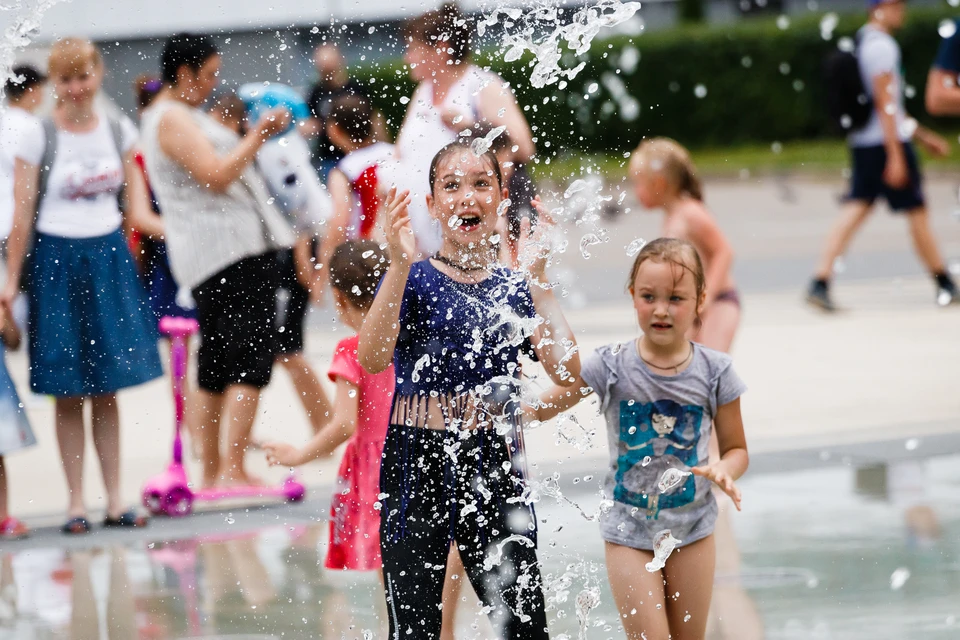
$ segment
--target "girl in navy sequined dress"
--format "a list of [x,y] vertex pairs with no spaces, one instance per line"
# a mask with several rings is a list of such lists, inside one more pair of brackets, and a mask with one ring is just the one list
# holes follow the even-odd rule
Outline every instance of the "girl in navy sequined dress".
[[[518,413],[519,355],[527,344],[556,384],[574,384],[580,368],[574,337],[546,280],[545,224],[533,231],[525,224],[521,253],[526,268],[515,273],[498,264],[497,220],[505,193],[497,159],[491,152],[475,153],[466,140],[442,148],[431,163],[428,207],[443,229],[442,249],[430,259],[414,262],[415,244],[408,216],[409,193],[389,193],[384,218],[392,261],[361,331],[358,355],[361,365],[373,374],[394,364],[398,380],[381,469],[381,545],[391,637],[439,638],[442,589],[450,542],[456,543],[470,580],[501,638],[548,638],[540,573],[536,553],[536,522],[532,507],[521,498],[524,484]],[[550,218],[535,200],[544,223]]]

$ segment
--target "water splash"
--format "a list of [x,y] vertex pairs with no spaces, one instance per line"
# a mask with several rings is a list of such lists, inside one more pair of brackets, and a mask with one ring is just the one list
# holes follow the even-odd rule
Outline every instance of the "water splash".
[[581,238],[580,245],[580,250],[581,256],[585,259],[589,259],[592,254],[588,251],[588,247],[594,245],[602,243],[604,241],[594,233],[588,233]]
[[673,537],[671,530],[663,530],[654,535],[653,544],[654,559],[645,565],[647,572],[655,572],[664,568],[666,561],[672,552],[682,541]]
[[[639,2],[622,3],[618,0],[601,0],[597,4],[579,9],[568,24],[562,24],[561,14],[557,6],[541,6],[522,14],[516,11],[516,29],[504,37],[503,42],[505,62],[518,61],[526,51],[532,52],[535,58],[530,77],[531,86],[541,88],[558,82],[563,77],[570,81],[586,66],[584,61],[569,69],[561,68],[562,44],[577,57],[588,51],[593,40],[603,28],[610,28],[625,22],[634,16],[640,6]],[[508,9],[496,9],[478,24],[478,32],[481,36],[486,27],[496,24],[499,11],[510,14]]]
[[16,60],[16,55],[18,51],[28,46],[39,31],[43,16],[49,9],[66,0],[21,0],[12,5],[0,5],[0,10],[15,12],[10,18],[3,21],[10,25],[4,30],[3,38],[0,42],[0,106],[3,102],[6,81],[14,76],[12,68]]
[[496,548],[494,552],[487,555],[484,560],[483,567],[484,571],[491,571],[495,566],[499,566],[503,561],[503,550],[506,545],[512,542],[520,543],[528,547],[533,547],[534,543],[526,536],[518,534],[512,534],[496,544]]
[[479,156],[487,152],[491,147],[494,140],[506,130],[506,126],[498,126],[490,131],[482,138],[475,139],[471,144],[471,149],[475,155]]
[[580,631],[579,636],[580,640],[586,640],[586,631],[589,613],[600,604],[600,598],[599,591],[595,588],[582,590],[578,595],[575,602],[577,616],[580,626]]
[[909,579],[911,575],[911,573],[909,569],[902,567],[895,570],[890,577],[890,589],[896,591],[903,587]]
[[429,354],[424,354],[415,364],[411,377],[412,382],[417,383],[421,380],[420,372],[431,363],[431,359]]
[[692,475],[691,472],[681,470],[674,468],[668,468],[662,474],[658,482],[658,489],[661,494],[668,493],[680,485],[686,477]]
[[641,238],[637,238],[629,243],[626,247],[626,255],[632,258],[638,255],[645,245],[646,241]]

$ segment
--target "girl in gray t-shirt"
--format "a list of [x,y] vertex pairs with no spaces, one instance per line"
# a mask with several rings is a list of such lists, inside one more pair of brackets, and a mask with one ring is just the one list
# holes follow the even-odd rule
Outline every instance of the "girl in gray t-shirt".
[[[733,482],[747,470],[748,458],[739,401],[746,387],[733,370],[730,356],[690,342],[687,337],[697,321],[705,298],[703,269],[697,251],[687,242],[674,239],[658,239],[646,245],[636,257],[628,286],[643,336],[628,343],[603,346],[582,363],[580,392],[558,386],[546,392],[531,417],[544,421],[574,406],[588,395],[597,394],[607,425],[610,463],[604,486],[611,504],[600,517],[601,534],[605,541],[608,575],[628,638],[679,636],[699,639],[704,636],[714,577],[715,552],[712,534],[718,511],[710,483],[718,485],[740,509],[740,492]],[[721,452],[720,460],[709,460],[710,429],[716,428]]]

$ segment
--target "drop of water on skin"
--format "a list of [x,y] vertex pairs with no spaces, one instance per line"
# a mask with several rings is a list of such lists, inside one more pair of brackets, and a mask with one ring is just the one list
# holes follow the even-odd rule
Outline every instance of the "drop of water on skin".
[[890,588],[895,591],[901,589],[909,579],[911,575],[911,573],[909,569],[902,567],[895,570],[890,577]]
[[917,449],[920,444],[920,440],[916,438],[911,438],[905,441],[905,449],[908,451],[913,451]]
[[691,619],[691,615],[690,614],[686,614],[683,619],[683,622],[687,622]]
[[839,40],[838,41],[837,45],[840,50],[848,53],[852,53],[855,49],[856,45],[853,39],[849,37],[844,37]]
[[681,470],[674,468],[668,468],[663,473],[658,482],[658,489],[661,494],[668,493],[680,485],[686,477],[692,475],[691,472]]
[[353,389],[350,389],[348,392],[348,397],[353,398],[357,396],[357,391]]
[[645,567],[648,572],[655,572],[661,570],[665,565],[666,561],[672,552],[682,541],[673,537],[670,530],[664,530],[659,532],[654,536],[653,545],[654,558],[651,562],[646,563]]
[[596,234],[588,233],[583,236],[580,242],[580,253],[584,259],[588,259],[591,257],[591,253],[587,250],[589,246],[601,243],[602,241]]
[[629,243],[626,247],[626,255],[632,258],[639,254],[639,253],[645,245],[645,240],[641,238],[637,238]]
[[362,292],[358,285],[354,285],[351,290],[352,293],[357,296],[361,296]]
[[955,34],[957,29],[955,20],[945,19],[938,25],[938,32],[941,37],[945,39],[953,37]]

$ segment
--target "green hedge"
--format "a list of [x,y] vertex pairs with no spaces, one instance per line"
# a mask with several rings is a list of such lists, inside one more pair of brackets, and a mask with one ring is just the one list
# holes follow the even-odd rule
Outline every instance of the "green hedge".
[[[618,151],[634,145],[642,136],[667,135],[693,147],[812,138],[834,135],[824,107],[821,64],[825,56],[841,36],[852,36],[865,19],[863,15],[843,16],[829,41],[822,39],[820,28],[821,13],[784,23],[782,19],[755,19],[722,26],[691,26],[633,37],[618,37],[594,41],[586,66],[564,91],[555,84],[540,90],[529,85],[530,57],[507,65],[495,52],[481,56],[477,63],[490,67],[512,83],[531,123],[537,126],[541,152],[560,147],[597,151]],[[928,70],[941,40],[937,30],[940,22],[951,15],[943,11],[910,10],[906,26],[896,35],[902,49],[907,84],[914,96],[906,101],[908,110],[921,121],[931,122],[923,107],[923,93]],[[412,95],[413,87],[399,60],[360,69],[359,76],[373,89],[374,99],[395,128],[400,124],[406,107],[399,98]],[[640,106],[635,119],[624,118],[623,102],[615,100],[609,87],[615,88],[618,80]],[[624,55],[635,58],[640,55],[633,73],[616,72]],[[707,92],[702,98],[695,95],[699,84]],[[600,88],[584,99],[593,82]]]

